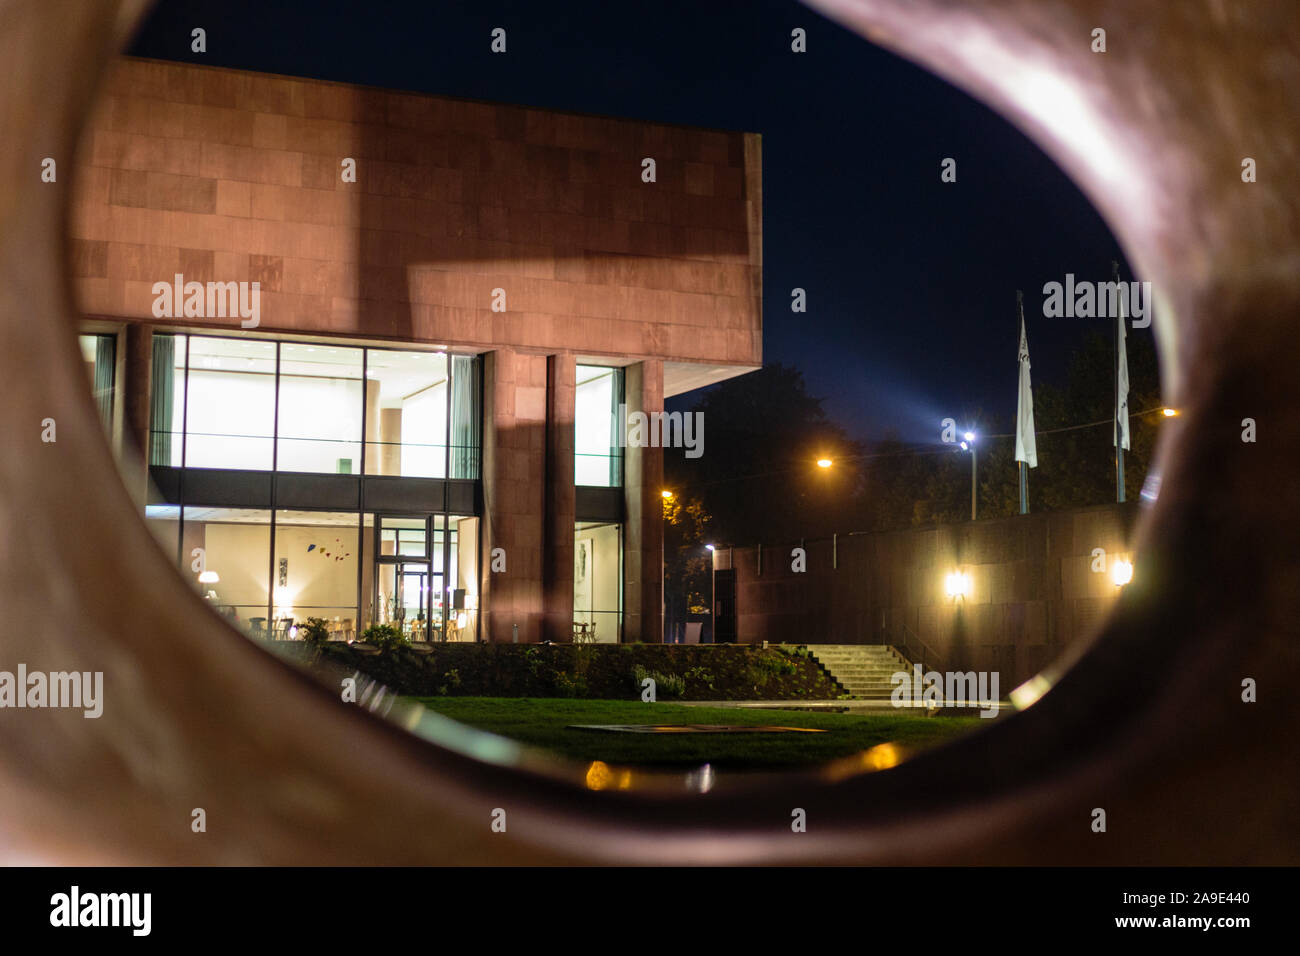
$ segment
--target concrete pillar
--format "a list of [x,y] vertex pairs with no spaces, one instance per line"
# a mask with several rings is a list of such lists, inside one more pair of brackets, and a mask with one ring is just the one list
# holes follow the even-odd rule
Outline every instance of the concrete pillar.
[[547,639],[557,642],[571,642],[573,633],[574,541],[576,509],[574,480],[575,446],[576,361],[573,353],[561,353],[547,357],[546,488],[546,522],[543,555],[544,596]]
[[[663,457],[660,447],[625,448],[624,487],[626,521],[624,541],[624,641],[662,642],[662,568],[663,527],[661,493],[663,489]],[[661,360],[648,360],[625,369],[625,399],[629,415],[636,411],[650,413],[663,411],[663,365]]]
[[[486,641],[510,643],[517,624],[519,642],[537,642],[543,639],[543,550],[545,519],[546,471],[547,357],[500,349],[484,356],[484,409],[483,486],[485,514],[481,590],[483,597],[483,636]],[[505,571],[493,571],[503,559]]]

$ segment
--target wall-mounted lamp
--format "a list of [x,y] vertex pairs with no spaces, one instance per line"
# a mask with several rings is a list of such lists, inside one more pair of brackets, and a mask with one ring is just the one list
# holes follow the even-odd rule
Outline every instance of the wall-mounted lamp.
[[1129,561],[1121,558],[1113,561],[1111,565],[1111,573],[1112,579],[1117,588],[1121,588],[1131,581],[1133,574],[1133,564]]
[[972,591],[970,575],[959,571],[952,571],[945,577],[945,591],[948,597],[954,600],[961,600],[970,596]]

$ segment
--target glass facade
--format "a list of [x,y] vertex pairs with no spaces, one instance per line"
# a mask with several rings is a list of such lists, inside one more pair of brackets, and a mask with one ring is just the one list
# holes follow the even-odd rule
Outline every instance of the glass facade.
[[[395,624],[410,641],[477,640],[479,517],[443,513],[444,501],[427,505],[428,487],[413,484],[397,495],[407,513],[313,509],[300,495],[291,509],[280,478],[260,484],[223,483],[215,498],[228,499],[232,488],[247,487],[247,502],[263,501],[261,508],[200,507],[185,476],[189,469],[217,469],[268,473],[478,479],[481,454],[481,387],[478,357],[382,348],[157,332],[153,337],[150,464],[186,470],[170,478],[172,498],[146,507],[146,523],[216,609],[253,636],[293,640],[307,619],[323,619],[332,640],[356,640],[370,624]],[[338,486],[322,494],[338,499]]]
[[310,473],[385,475],[407,477],[478,479],[481,455],[480,360],[473,356],[298,342],[162,333],[154,335],[150,463],[163,466]]
[[163,504],[146,507],[146,520],[163,548],[178,557],[187,576],[216,611],[254,637],[282,640],[298,639],[298,629],[312,617],[324,620],[331,640],[358,640],[367,626],[384,623],[398,627],[410,642],[477,641],[479,623],[479,516],[445,514],[393,515],[372,513],[201,507]]
[[574,641],[615,644],[621,641],[623,596],[622,578],[622,528],[620,524],[579,522],[575,524],[574,570]]
[[622,485],[623,460],[619,409],[624,400],[623,369],[580,365],[577,367],[575,397],[575,484],[583,486],[618,487]]

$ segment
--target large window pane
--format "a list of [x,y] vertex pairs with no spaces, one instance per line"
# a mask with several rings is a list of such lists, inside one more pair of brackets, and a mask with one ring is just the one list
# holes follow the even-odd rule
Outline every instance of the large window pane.
[[577,523],[575,528],[574,573],[574,640],[617,644],[621,638],[622,610],[622,557],[621,526],[617,524]]
[[94,399],[105,427],[111,430],[112,424],[115,368],[115,336],[108,334],[79,335],[79,343],[91,385]]
[[277,470],[282,471],[348,474],[359,473],[363,401],[362,397],[363,349],[306,344],[283,343],[280,352]]
[[481,433],[480,373],[481,363],[477,356],[453,356],[452,361],[452,387],[450,477],[457,479],[477,479],[480,475]]
[[578,365],[577,369],[575,401],[575,485],[614,487],[622,484],[622,453],[618,433],[618,407],[623,400],[622,369]]
[[[209,602],[235,625],[262,637],[268,633],[269,580],[271,539],[270,512],[265,510],[212,508],[189,506],[183,510],[182,566]],[[273,623],[269,628],[274,635],[276,629]]]
[[[274,600],[277,620],[291,619],[299,628],[310,618],[324,619],[334,640],[353,640],[356,636],[358,569],[360,560],[357,513],[312,512],[280,510],[276,514],[274,573],[275,577]],[[298,636],[291,627],[287,629],[290,638]]]
[[155,333],[152,340],[150,465],[181,467],[183,440],[182,427],[185,409],[185,375],[187,336]]
[[273,468],[276,344],[272,342],[190,336],[187,393],[185,463],[187,467],[268,470]]
[[366,433],[366,474],[416,477],[447,477],[448,357],[445,353],[432,353],[369,349],[365,395]]
[[447,576],[447,610],[445,626],[446,640],[474,642],[477,638],[479,601],[478,578],[478,517],[449,516],[447,520],[448,532],[448,559],[450,566]]

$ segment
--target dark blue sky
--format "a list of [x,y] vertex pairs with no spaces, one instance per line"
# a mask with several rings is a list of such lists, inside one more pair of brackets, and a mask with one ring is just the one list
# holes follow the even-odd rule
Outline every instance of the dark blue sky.
[[[891,428],[909,440],[935,440],[940,417],[962,418],[979,407],[1011,424],[1016,388],[1015,289],[1024,288],[1035,381],[1059,379],[1078,337],[1100,320],[1042,318],[1041,287],[1071,271],[1081,278],[1106,279],[1119,247],[1098,215],[1060,170],[1006,121],[942,81],[796,4],[782,0],[618,4],[603,0],[466,4],[261,0],[161,0],[129,52],[147,56],[551,108],[758,132],[764,136],[764,357],[799,367],[832,416],[856,437],[878,438]],[[497,25],[508,30],[508,54],[489,53],[489,33]],[[790,289],[807,289],[808,314],[790,313]],[[190,53],[190,29],[207,29],[207,55]],[[942,158],[957,158],[958,182],[940,182]],[[790,30],[807,30],[808,53],[790,52]]]

